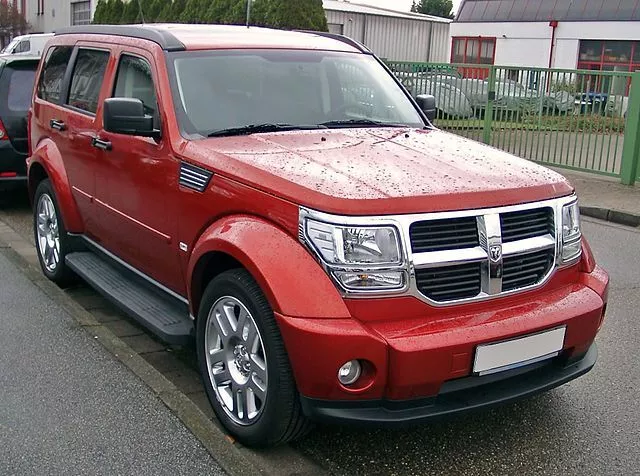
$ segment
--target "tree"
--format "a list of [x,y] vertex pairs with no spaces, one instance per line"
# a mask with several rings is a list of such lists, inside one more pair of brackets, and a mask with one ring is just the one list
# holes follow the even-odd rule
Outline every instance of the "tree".
[[229,24],[244,24],[246,21],[246,0],[213,0],[205,15],[206,23]]
[[122,0],[107,0],[107,6],[105,16],[103,23],[106,24],[119,24],[121,21],[123,13],[125,6]]
[[298,29],[320,31],[328,31],[328,27],[326,17],[321,0],[300,0],[296,1],[286,0],[267,0],[267,4],[265,20],[266,25],[276,28],[287,29]]
[[453,4],[451,0],[414,0],[411,10],[413,12],[448,18],[455,18],[452,12],[453,8]]
[[167,21],[171,22],[175,22],[177,23],[181,22],[181,17],[186,7],[187,0],[173,0],[170,15]]
[[29,25],[24,16],[9,2],[2,2],[0,5],[0,37],[12,37],[24,33],[28,30]]
[[166,0],[141,0],[141,4],[144,20],[147,23],[152,23],[156,22]]
[[131,24],[140,23],[141,19],[139,17],[139,8],[137,0],[130,0],[124,4],[124,6],[121,18],[119,23],[124,24]]
[[170,0],[166,0],[156,19],[156,21],[161,23],[164,22],[170,22],[174,19],[171,18],[172,3]]
[[206,23],[206,17],[207,11],[209,7],[209,0],[187,0],[184,10],[179,18],[182,23]]
[[109,7],[107,0],[98,0],[94,14],[92,22],[94,24],[107,24],[108,7]]

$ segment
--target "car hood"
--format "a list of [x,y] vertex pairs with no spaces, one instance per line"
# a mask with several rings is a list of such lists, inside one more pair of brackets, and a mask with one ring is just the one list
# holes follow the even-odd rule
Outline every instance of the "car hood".
[[568,195],[574,190],[562,176],[550,170],[491,147],[443,131],[390,128],[297,131],[216,138],[186,142],[183,153],[220,174],[301,205],[330,213],[354,215],[380,215],[460,210],[518,204]]

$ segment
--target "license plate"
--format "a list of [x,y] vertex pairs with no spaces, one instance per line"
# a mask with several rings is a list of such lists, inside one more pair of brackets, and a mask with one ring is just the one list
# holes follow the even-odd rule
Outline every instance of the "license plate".
[[565,326],[551,330],[507,341],[481,345],[477,346],[474,363],[473,372],[479,375],[484,375],[511,369],[548,359],[557,356],[563,347],[566,328]]

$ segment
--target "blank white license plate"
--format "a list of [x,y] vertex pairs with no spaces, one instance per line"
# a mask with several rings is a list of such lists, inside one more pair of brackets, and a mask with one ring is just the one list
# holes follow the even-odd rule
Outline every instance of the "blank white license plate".
[[551,358],[559,354],[563,347],[566,327],[563,327],[507,341],[481,345],[477,347],[474,363],[473,372],[480,375],[484,375],[516,368]]

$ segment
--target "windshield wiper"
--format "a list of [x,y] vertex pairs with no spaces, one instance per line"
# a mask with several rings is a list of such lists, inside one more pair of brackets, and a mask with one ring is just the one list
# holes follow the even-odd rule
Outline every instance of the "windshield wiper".
[[219,130],[209,133],[207,137],[217,137],[243,135],[247,135],[257,133],[263,133],[283,131],[300,130],[327,129],[327,127],[323,125],[298,125],[279,123],[266,123],[262,124],[252,124],[244,126]]
[[385,122],[362,118],[358,119],[334,120],[321,123],[320,125],[330,128],[333,127],[411,127],[406,124],[396,123],[391,123]]

